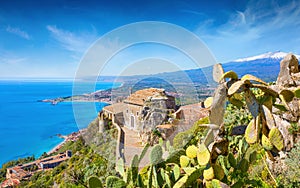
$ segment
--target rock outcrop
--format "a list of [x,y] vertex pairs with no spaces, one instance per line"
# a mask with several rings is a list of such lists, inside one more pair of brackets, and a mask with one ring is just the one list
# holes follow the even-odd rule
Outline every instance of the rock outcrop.
[[[298,61],[296,57],[292,54],[288,54],[280,63],[280,71],[275,85],[270,87],[278,93],[284,95],[288,95],[289,92],[292,95],[295,90],[300,87],[300,66]],[[274,116],[276,124],[285,139],[285,148],[287,152],[292,148],[294,144],[294,140],[293,135],[289,134],[290,123],[292,122],[300,124],[300,99],[296,97],[292,96],[293,97],[291,101],[286,101],[282,99],[281,101],[275,101],[288,109],[286,112],[282,112],[277,109],[273,108],[273,113],[279,114]]]

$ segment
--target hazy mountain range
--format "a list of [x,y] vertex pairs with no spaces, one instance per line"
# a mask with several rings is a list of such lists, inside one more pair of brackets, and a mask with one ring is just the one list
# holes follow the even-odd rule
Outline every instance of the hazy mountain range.
[[[275,81],[280,69],[280,61],[289,53],[283,52],[278,51],[276,52],[269,52],[262,54],[250,57],[242,58],[229,62],[223,63],[223,67],[225,71],[233,70],[240,76],[246,74],[251,74],[256,76],[266,81]],[[109,76],[99,77],[98,80],[101,81],[110,81],[133,82],[138,82],[142,84],[149,83],[167,82],[172,83],[190,83],[192,82],[196,85],[204,85],[213,83],[212,78],[212,66],[208,66],[203,68],[179,71],[175,72],[171,72],[148,75],[125,76],[119,77]],[[299,55],[295,55],[299,59]]]

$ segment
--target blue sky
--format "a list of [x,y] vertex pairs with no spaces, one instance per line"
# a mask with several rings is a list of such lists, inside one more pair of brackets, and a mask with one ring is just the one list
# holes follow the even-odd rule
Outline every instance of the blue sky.
[[[73,78],[82,57],[91,44],[100,37],[114,29],[130,23],[145,21],[159,21],[171,23],[185,28],[194,33],[204,42],[214,55],[218,62],[226,62],[243,57],[256,55],[270,51],[282,51],[300,54],[300,37],[299,33],[300,27],[300,1],[248,1],[244,0],[210,1],[159,0],[145,1],[64,1],[43,1],[39,2],[27,0],[28,1],[2,0],[0,4],[0,78],[27,77],[64,77]],[[148,45],[140,48],[134,47],[123,52],[119,57],[130,57],[138,55],[141,59],[145,52],[154,51],[151,57],[162,56],[166,59],[174,52],[166,47],[160,47]],[[112,64],[105,74],[120,74]],[[186,61],[180,55],[176,56],[171,57],[178,57],[178,61]],[[195,68],[187,62],[186,69]],[[123,59],[115,57],[120,61]]]

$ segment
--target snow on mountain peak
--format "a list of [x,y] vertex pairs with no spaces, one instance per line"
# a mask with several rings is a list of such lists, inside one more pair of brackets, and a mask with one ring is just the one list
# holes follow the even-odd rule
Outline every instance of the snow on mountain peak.
[[[259,59],[263,59],[267,58],[278,59],[284,58],[288,53],[278,51],[276,52],[268,52],[260,55],[254,56],[243,58],[238,59],[233,62],[240,62],[251,61]],[[300,56],[299,55],[295,55],[299,60]]]

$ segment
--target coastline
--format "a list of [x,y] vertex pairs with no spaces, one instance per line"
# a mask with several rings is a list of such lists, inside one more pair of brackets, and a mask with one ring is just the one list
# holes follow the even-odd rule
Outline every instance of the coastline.
[[115,89],[120,88],[124,86],[124,82],[119,82],[121,83],[120,86],[109,88],[111,89],[98,90],[94,92],[90,93],[83,94],[77,95],[73,95],[69,96],[46,99],[38,100],[38,102],[42,102],[49,103],[53,105],[55,105],[61,102],[100,102],[110,104],[112,103],[111,98],[111,94],[113,89]]
[[80,130],[76,132],[72,132],[71,134],[65,135],[60,135],[58,134],[57,136],[64,139],[64,140],[55,146],[47,152],[45,152],[49,155],[50,155],[56,152],[65,144],[70,141],[74,141],[73,142],[78,140],[83,133],[87,130],[85,127],[84,129],[80,129]]

